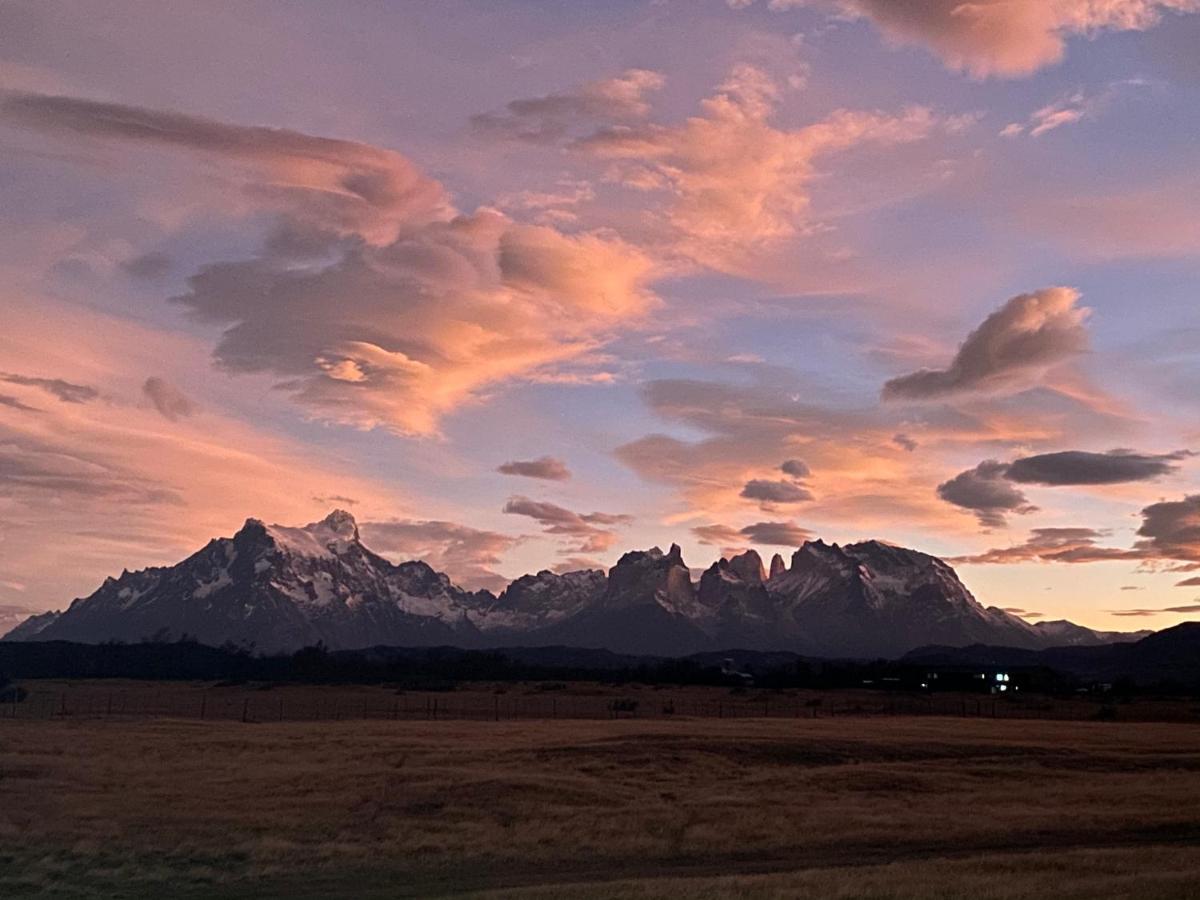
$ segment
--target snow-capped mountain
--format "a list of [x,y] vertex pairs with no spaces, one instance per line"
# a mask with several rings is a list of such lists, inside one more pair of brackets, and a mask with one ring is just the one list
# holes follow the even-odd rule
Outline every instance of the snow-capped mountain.
[[463,591],[421,561],[394,565],[362,546],[353,517],[338,510],[325,519],[302,528],[275,526],[251,518],[232,538],[216,539],[176,566],[147,569],[107,579],[92,596],[74,601],[68,609],[38,631],[36,638],[91,641],[189,635],[207,644],[252,644],[263,650],[292,649],[322,641],[331,646],[350,647],[385,642],[424,644],[452,642],[460,630],[472,631],[471,614],[482,614],[495,598]]
[[187,634],[204,643],[252,645],[262,651],[291,650],[320,641],[333,648],[450,644],[467,647],[558,644],[631,653],[673,655],[726,647],[782,649],[827,656],[896,656],[923,645],[963,646],[978,643],[1029,648],[1119,640],[1126,636],[1097,632],[1063,621],[1034,626],[1004,612],[978,603],[946,563],[926,554],[873,541],[839,547],[810,541],[794,553],[789,567],[777,554],[768,571],[754,550],[713,564],[695,584],[678,546],[626,553],[610,571],[540,572],[514,580],[498,597],[487,591],[467,591],[419,560],[395,564],[365,548],[352,515],[337,510],[318,523],[288,528],[251,519],[232,537],[216,539],[175,566],[122,573],[64,611],[32,617],[9,634],[6,640],[134,641],[150,637],[174,639]]
[[779,617],[775,627],[810,649],[819,646],[843,656],[894,656],[923,643],[965,645],[984,642],[1023,647],[1044,646],[1035,628],[1001,609],[983,607],[970,593],[947,563],[929,555],[873,540],[840,547],[819,541],[808,542],[793,555],[790,568],[768,581],[767,590]]
[[1066,620],[1050,620],[1036,623],[1033,627],[1042,641],[1043,646],[1059,647],[1072,646],[1090,646],[1100,643],[1127,642],[1141,639],[1155,633],[1149,630],[1142,630],[1131,632],[1099,631],[1087,628]]

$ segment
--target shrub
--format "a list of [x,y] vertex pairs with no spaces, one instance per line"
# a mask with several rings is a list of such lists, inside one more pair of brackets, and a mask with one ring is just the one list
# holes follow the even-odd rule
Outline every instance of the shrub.
[[28,695],[27,691],[22,687],[12,682],[6,674],[0,672],[0,703],[17,703],[24,702]]

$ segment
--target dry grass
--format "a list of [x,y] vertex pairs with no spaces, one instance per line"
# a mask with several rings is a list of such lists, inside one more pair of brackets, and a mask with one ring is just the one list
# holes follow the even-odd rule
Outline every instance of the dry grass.
[[1200,778],[1200,727],[1188,725],[941,719],[782,719],[633,721],[242,723],[68,719],[0,721],[0,895],[5,896],[259,896],[427,896],[497,889],[491,896],[1002,897],[1063,896],[1183,897],[1200,883]]

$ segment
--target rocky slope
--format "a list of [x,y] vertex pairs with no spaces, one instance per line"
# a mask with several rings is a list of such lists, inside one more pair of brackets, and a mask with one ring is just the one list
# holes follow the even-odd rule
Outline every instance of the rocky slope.
[[677,655],[722,648],[788,650],[818,656],[896,657],[918,646],[987,644],[1034,649],[1060,644],[1087,645],[1122,639],[1062,621],[1033,626],[1000,610],[979,605],[947,564],[929,555],[873,541],[843,547],[810,541],[794,553],[789,567],[777,554],[768,570],[754,551],[713,563],[695,584],[678,546],[626,553],[610,571],[541,572],[516,579],[499,595],[464,590],[421,561],[394,564],[364,547],[352,516],[340,511],[300,529],[249,521],[233,537],[217,539],[175,566],[147,569],[110,578],[91,596],[74,601],[66,611],[35,616],[16,628],[6,640],[132,641],[188,635],[204,643],[251,645],[262,651],[290,650],[320,642],[334,648],[452,644],[465,647],[559,645],[608,649],[619,653]]

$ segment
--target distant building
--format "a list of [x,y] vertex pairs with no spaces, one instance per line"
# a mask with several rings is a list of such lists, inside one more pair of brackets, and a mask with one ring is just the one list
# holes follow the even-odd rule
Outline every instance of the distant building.
[[1032,689],[1038,685],[1038,670],[995,666],[940,666],[926,671],[920,684],[922,690],[998,694],[1007,694]]
[[754,678],[752,674],[738,670],[733,658],[724,658],[721,663],[721,673],[725,676],[739,681],[744,685],[748,686],[754,684]]

